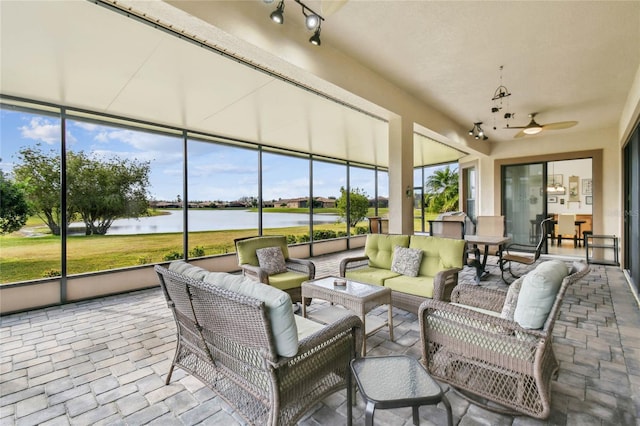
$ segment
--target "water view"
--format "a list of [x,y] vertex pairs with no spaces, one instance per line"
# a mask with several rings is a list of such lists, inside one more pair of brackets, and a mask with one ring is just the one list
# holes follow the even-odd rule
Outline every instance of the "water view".
[[[256,229],[258,225],[258,212],[243,210],[189,210],[189,232],[238,229]],[[106,235],[120,235],[143,234],[183,232],[183,211],[162,211],[168,214],[137,219],[121,219],[115,220]],[[302,213],[263,213],[263,228],[275,228],[295,226],[308,226],[309,215]],[[314,214],[313,219],[314,225],[335,223],[339,219],[339,215],[329,214]],[[72,223],[72,228],[82,228],[84,223]]]

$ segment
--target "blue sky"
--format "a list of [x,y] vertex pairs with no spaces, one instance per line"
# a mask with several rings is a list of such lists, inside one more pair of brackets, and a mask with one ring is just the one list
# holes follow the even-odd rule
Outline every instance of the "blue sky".
[[[134,160],[151,162],[151,198],[159,200],[174,200],[179,194],[182,198],[182,142],[179,138],[73,120],[67,120],[67,149],[85,152],[100,158],[111,158],[115,156]],[[233,148],[218,144],[189,141],[189,200],[235,200],[245,196],[257,196],[257,151]],[[0,109],[0,169],[9,174],[18,159],[16,153],[23,147],[32,147],[39,143],[43,151],[60,150],[60,120],[56,117]],[[306,196],[308,192],[308,161],[290,157],[264,153],[263,158],[264,195],[265,200]],[[339,188],[345,185],[346,177],[345,168],[315,162],[314,173],[314,196],[339,196]],[[351,169],[352,186],[363,188],[370,197],[374,196],[374,174],[370,171]],[[387,185],[387,179],[384,175],[379,183],[384,189]],[[388,196],[387,191],[381,191],[380,196]]]

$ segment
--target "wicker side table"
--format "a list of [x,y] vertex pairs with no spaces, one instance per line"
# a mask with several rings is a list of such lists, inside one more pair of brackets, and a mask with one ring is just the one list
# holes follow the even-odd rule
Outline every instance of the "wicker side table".
[[453,422],[451,406],[439,385],[428,373],[417,359],[404,355],[397,356],[368,357],[353,359],[351,363],[351,368],[358,387],[366,402],[365,415],[365,424],[369,426],[373,425],[374,412],[376,408],[384,409],[406,407],[413,407],[413,425],[420,425],[419,412],[419,406],[434,404],[441,402],[445,405],[447,415],[447,425],[452,426]]
[[[335,280],[345,280],[338,277],[326,277],[303,282],[301,287],[302,297],[302,316],[307,318],[307,312],[305,299],[321,299],[330,302],[331,306],[314,311],[309,317],[320,322],[327,323],[344,314],[345,310],[335,305],[340,305],[357,314],[362,321],[365,332],[363,338],[362,355],[366,355],[366,336],[371,334],[383,327],[388,326],[390,338],[393,342],[393,327],[391,297],[391,289],[354,281],[346,279],[346,286],[341,287],[333,285]],[[388,319],[385,321],[378,318],[366,318],[366,314],[376,307],[384,304],[388,305]]]

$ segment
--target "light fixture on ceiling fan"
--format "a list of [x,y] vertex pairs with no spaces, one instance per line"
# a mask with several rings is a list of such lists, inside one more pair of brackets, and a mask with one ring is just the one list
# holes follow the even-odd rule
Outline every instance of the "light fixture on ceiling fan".
[[556,130],[569,128],[574,126],[579,122],[575,121],[567,121],[544,124],[540,124],[535,121],[535,117],[538,113],[532,113],[528,115],[532,120],[525,126],[511,126],[507,125],[504,129],[521,129],[521,131],[516,134],[513,138],[518,138],[523,137],[529,135],[535,135],[539,133],[544,130]]

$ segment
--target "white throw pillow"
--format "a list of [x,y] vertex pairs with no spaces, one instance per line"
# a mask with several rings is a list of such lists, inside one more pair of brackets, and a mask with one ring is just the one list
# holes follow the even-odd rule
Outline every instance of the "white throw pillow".
[[568,269],[565,263],[559,260],[551,260],[542,263],[524,277],[518,299],[514,314],[514,319],[521,327],[529,329],[539,329],[543,327],[549,313],[559,290],[563,279],[568,275]]
[[298,333],[294,316],[291,299],[288,293],[271,286],[259,283],[243,276],[219,272],[209,272],[205,278],[204,282],[263,301],[267,310],[271,325],[274,342],[278,355],[288,357],[296,355],[298,348]]
[[423,254],[423,250],[396,246],[394,250],[393,258],[391,266],[391,271],[407,276],[416,277],[418,274]]
[[260,268],[264,269],[267,273],[269,275],[277,274],[287,272],[284,256],[280,247],[268,247],[256,250],[256,256],[257,256]]

